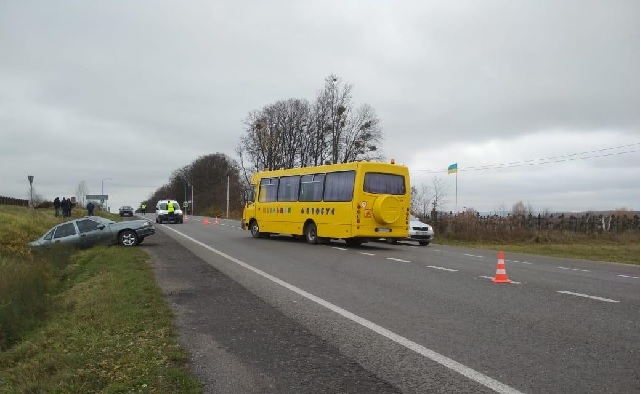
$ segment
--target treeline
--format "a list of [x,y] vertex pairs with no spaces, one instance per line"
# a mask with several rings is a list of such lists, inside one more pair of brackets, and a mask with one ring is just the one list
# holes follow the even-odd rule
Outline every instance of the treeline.
[[312,103],[304,99],[296,99],[280,100],[261,109],[250,112],[244,121],[245,131],[237,148],[238,153],[247,178],[249,173],[259,170],[292,168],[319,165],[327,163],[343,163],[358,160],[369,160],[382,158],[379,145],[382,139],[380,123],[373,108],[366,104],[356,108],[352,99],[352,84],[343,84],[338,76],[330,75],[325,80],[324,86]]
[[[230,212],[238,213],[242,208],[241,193],[242,188],[241,183],[240,168],[237,162],[225,154],[217,153],[199,157],[192,163],[173,172],[168,183],[162,186],[145,201],[148,212],[153,212],[157,201],[163,199],[175,199],[181,203],[192,200],[192,188],[193,190],[193,200],[190,204],[189,213],[211,216],[221,216],[226,213],[227,203],[227,186],[229,178],[229,190]],[[193,206],[194,211],[190,212]]]

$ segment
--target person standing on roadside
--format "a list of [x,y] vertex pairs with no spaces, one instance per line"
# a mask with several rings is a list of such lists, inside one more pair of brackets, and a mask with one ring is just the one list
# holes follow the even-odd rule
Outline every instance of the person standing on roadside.
[[55,217],[59,217],[60,213],[61,203],[59,197],[56,197],[53,202],[53,205],[55,213]]
[[62,217],[65,218],[68,216],[68,200],[65,198],[67,197],[63,197],[62,202],[61,200]]
[[88,212],[88,216],[93,216],[94,214],[94,210],[95,206],[94,205],[90,200],[86,207]]
[[144,215],[142,216],[146,216],[146,204],[144,203],[142,203],[140,209],[141,207],[141,213]]

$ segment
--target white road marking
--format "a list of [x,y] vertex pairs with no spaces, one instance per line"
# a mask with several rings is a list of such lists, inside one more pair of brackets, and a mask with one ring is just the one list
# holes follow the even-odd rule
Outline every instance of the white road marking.
[[[489,280],[494,279],[494,277],[484,276],[479,276],[480,278],[491,279]],[[509,283],[510,284],[521,284],[521,282],[519,282],[511,280]]]
[[409,261],[405,260],[396,258],[389,257],[386,259],[400,262],[402,262],[408,263],[412,261]]
[[361,254],[371,256],[375,256],[375,254],[374,253],[362,252],[358,252]]
[[467,254],[463,254],[466,256],[478,258],[484,258],[484,256],[475,255],[469,254],[465,253]]
[[446,268],[445,267],[433,266],[429,265],[431,266],[427,266],[425,267],[441,270],[453,272],[457,272],[459,270]]
[[621,275],[617,275],[617,276],[625,278],[630,278],[639,279],[639,277],[635,276]]
[[436,252],[443,252],[443,250],[436,249],[432,249]]
[[344,251],[348,249],[344,248],[333,246],[332,248],[339,250],[340,250]]
[[521,392],[513,388],[456,361],[399,335],[355,314],[337,306],[265,272],[227,254],[182,233],[170,227],[166,228],[238,265],[251,271],[279,285],[348,319],[382,336],[454,371],[499,393],[508,394],[521,394]]
[[573,268],[563,267],[558,267],[556,268],[567,270],[577,271],[586,272],[592,272],[589,270]]
[[504,260],[505,262],[518,263],[531,265],[533,263],[530,263],[526,261],[507,260]]
[[556,291],[559,293],[571,295],[588,298],[606,302],[617,303],[621,301],[619,301],[605,298],[578,293],[576,293],[568,291]]

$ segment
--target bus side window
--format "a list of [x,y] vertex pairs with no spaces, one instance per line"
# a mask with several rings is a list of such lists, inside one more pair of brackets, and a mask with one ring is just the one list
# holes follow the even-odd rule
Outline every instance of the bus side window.
[[278,183],[278,178],[263,178],[261,180],[259,192],[259,202],[273,202],[277,201]]
[[300,176],[296,175],[294,176],[285,176],[281,177],[279,181],[278,196],[278,201],[288,202],[297,201],[298,197],[298,193]]
[[318,201],[322,201],[323,191],[323,187],[325,176],[325,174],[314,174],[312,175],[305,175],[301,177],[301,180],[299,196],[299,201],[311,202]]
[[351,201],[353,197],[355,178],[355,171],[344,171],[342,172],[336,172],[328,173],[326,179],[323,201]]

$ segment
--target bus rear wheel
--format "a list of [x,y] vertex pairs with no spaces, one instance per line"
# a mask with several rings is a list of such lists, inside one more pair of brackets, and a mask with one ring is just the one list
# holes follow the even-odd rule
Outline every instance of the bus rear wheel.
[[316,223],[311,222],[305,227],[305,231],[304,231],[306,239],[309,244],[317,244],[318,240],[317,233],[317,228],[315,224]]

